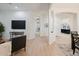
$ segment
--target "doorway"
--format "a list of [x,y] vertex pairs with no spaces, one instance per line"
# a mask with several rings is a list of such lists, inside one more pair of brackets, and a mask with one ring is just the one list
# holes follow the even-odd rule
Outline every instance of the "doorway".
[[[73,31],[77,31],[77,15],[74,13],[59,13],[55,16],[57,17],[56,21],[57,19],[57,31],[58,35],[61,34],[63,34],[61,31],[61,29],[63,29]],[[67,33],[63,33],[65,34]],[[70,34],[70,33],[69,32],[69,34]]]

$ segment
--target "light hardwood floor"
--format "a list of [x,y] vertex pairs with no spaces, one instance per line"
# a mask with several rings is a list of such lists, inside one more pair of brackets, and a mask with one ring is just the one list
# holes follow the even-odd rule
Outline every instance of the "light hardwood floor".
[[[65,35],[63,36],[58,36],[56,37],[56,41],[54,42],[50,45],[48,43],[48,38],[46,37],[36,37],[35,39],[27,40],[27,42],[26,51],[22,50],[24,49],[19,50],[16,54],[13,55],[18,56],[73,56],[73,53],[71,52],[73,52],[71,48],[71,42],[70,35]],[[79,55],[79,53],[77,54],[74,55]]]
[[26,51],[28,56],[45,56],[58,55],[63,55],[59,50],[54,44],[50,45],[48,43],[48,38],[46,37],[39,37],[33,40],[29,40],[27,44],[27,51]]

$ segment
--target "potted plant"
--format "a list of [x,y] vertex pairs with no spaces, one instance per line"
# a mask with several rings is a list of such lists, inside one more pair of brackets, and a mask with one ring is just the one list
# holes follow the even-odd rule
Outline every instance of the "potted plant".
[[0,22],[0,38],[2,38],[2,33],[5,31],[4,28],[3,24]]

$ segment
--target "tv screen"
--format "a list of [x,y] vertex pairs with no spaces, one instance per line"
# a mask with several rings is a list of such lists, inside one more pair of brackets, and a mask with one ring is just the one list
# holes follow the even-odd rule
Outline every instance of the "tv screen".
[[12,20],[12,27],[11,25],[12,29],[25,29],[25,20]]

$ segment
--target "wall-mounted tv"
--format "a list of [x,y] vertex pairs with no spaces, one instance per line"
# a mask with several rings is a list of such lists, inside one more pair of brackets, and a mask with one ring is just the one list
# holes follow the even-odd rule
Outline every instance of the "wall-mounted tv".
[[25,26],[26,22],[25,20],[12,20],[11,23],[11,28],[14,29],[25,29],[25,28],[26,24]]

